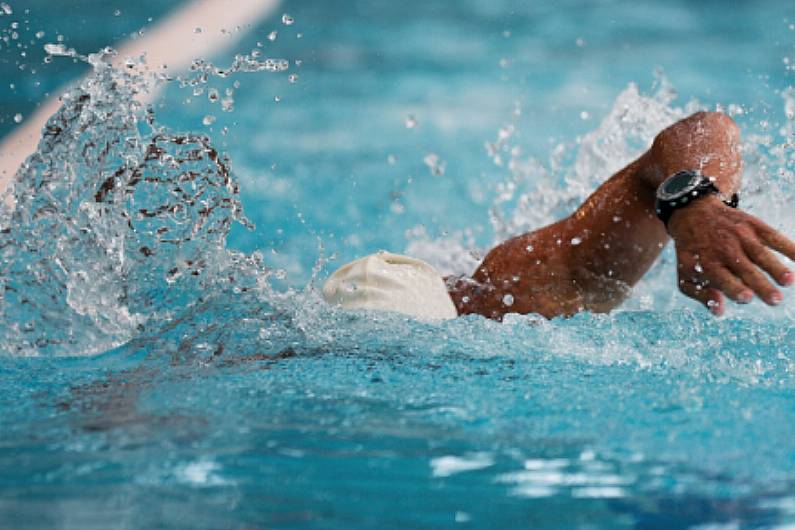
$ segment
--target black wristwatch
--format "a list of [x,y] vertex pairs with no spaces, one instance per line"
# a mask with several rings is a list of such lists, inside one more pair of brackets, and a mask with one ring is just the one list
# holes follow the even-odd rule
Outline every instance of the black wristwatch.
[[[686,206],[704,196],[712,194],[722,195],[714,183],[715,179],[694,171],[680,171],[666,179],[657,189],[655,207],[657,215],[667,227],[668,221],[675,210]],[[737,208],[739,204],[739,196],[735,192],[729,200],[722,200],[725,204],[733,208]]]

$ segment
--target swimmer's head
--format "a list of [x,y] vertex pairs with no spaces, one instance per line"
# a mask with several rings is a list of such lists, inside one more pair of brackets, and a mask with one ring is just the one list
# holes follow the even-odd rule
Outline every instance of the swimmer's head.
[[350,310],[361,309],[397,312],[417,318],[435,320],[456,318],[457,312],[441,276],[432,266],[420,260],[384,252],[379,252],[344,265],[329,277],[323,288],[323,295],[327,302]]

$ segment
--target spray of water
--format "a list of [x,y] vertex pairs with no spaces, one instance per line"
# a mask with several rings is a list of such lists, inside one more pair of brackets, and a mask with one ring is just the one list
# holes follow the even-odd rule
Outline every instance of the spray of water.
[[[93,66],[93,75],[64,95],[62,108],[46,123],[38,149],[20,169],[10,189],[15,207],[6,207],[0,218],[0,307],[2,351],[15,354],[93,354],[130,340],[150,327],[163,325],[220,290],[249,288],[262,284],[270,273],[258,256],[246,256],[226,250],[226,238],[233,222],[248,225],[242,213],[238,187],[225,156],[216,150],[205,135],[173,133],[155,123],[153,111],[137,102],[137,96],[152,86],[152,80],[133,67],[121,72],[110,67],[111,49],[85,57],[55,44],[47,51],[84,60]],[[224,74],[233,71],[279,71],[272,58],[261,62],[240,56]],[[221,70],[206,65],[196,68],[203,80]]]

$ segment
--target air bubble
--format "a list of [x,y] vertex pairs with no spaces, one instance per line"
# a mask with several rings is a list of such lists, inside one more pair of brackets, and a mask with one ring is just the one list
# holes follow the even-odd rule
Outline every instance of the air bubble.
[[534,250],[534,246],[532,244],[528,244],[525,248],[528,253],[532,252]]
[[514,304],[514,298],[512,294],[507,294],[503,296],[502,301],[505,306],[510,307]]
[[292,16],[286,13],[282,15],[282,23],[288,26],[293,24],[294,20]]
[[13,14],[13,11],[9,4],[8,4],[4,2],[0,2],[0,10],[2,14],[9,15]]
[[216,117],[213,115],[206,115],[203,119],[202,121],[203,125],[208,126],[212,125],[216,120]]
[[417,126],[417,122],[416,118],[412,115],[408,115],[404,122],[405,127],[408,129],[412,129],[416,127]]
[[279,33],[275,30],[269,33],[267,37],[269,41],[273,42],[274,41],[277,39],[278,34]]
[[114,16],[117,17],[121,16],[122,13],[120,9],[119,11],[118,9],[114,11]]
[[194,30],[194,33],[197,34],[201,34],[203,31],[204,30],[200,27],[196,27]]
[[15,123],[21,123],[23,120],[23,115],[20,113],[18,113],[14,115],[13,119]]
[[573,237],[570,242],[572,246],[577,246],[581,244],[582,243],[582,239],[579,237]]
[[298,79],[298,75],[296,74],[290,74],[288,77],[289,82],[292,83],[296,83]]
[[38,39],[42,39],[45,35],[45,32],[43,31],[39,31],[35,33],[35,37]]

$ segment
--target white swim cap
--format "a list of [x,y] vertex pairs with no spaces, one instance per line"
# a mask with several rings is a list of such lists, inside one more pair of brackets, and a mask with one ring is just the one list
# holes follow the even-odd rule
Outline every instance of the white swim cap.
[[379,252],[346,264],[333,273],[322,289],[325,300],[329,303],[348,309],[363,309],[399,312],[422,319],[451,319],[457,317],[457,312],[441,276],[432,266],[420,260],[385,252]]

